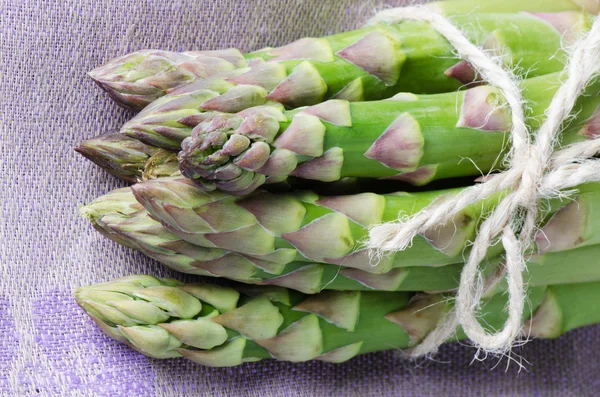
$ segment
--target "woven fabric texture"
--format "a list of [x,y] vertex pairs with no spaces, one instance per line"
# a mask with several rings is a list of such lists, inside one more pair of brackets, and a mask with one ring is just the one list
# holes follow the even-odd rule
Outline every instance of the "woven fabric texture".
[[365,355],[340,365],[317,362],[295,364],[266,361],[228,369],[205,368],[182,359],[151,360],[104,336],[75,304],[71,292],[78,286],[101,282],[137,272],[191,280],[100,236],[78,213],[78,206],[122,184],[71,150],[80,140],[117,128],[133,114],[116,106],[86,76],[86,72],[114,57],[143,48],[182,50],[237,47],[245,51],[283,44],[304,36],[319,36],[359,26],[381,5],[374,0],[79,0],[0,0],[0,157],[4,181],[0,189],[0,396],[361,396],[538,396],[583,397],[600,395],[600,326],[587,327],[552,341],[533,341],[515,351],[530,362],[527,373],[505,359],[493,370],[498,361],[472,362],[474,349],[458,344],[445,345],[434,361],[407,362],[394,352]]

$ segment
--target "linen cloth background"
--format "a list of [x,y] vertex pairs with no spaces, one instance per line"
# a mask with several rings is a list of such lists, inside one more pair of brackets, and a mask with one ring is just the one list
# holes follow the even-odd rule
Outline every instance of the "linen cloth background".
[[81,140],[118,127],[133,114],[116,106],[86,76],[86,72],[114,57],[142,48],[161,48],[175,51],[237,47],[245,51],[283,44],[304,36],[320,36],[360,26],[380,4],[373,0],[172,0],[0,0],[0,85],[1,89],[0,125],[2,181],[0,235],[0,396],[321,396],[600,396],[600,327],[586,327],[554,341],[532,341],[517,352],[530,361],[529,372],[518,373],[518,365],[511,364],[505,373],[506,359],[494,370],[495,359],[471,363],[475,350],[455,343],[442,348],[435,360],[417,364],[405,361],[392,352],[365,355],[340,365],[315,362],[296,364],[265,361],[228,369],[205,368],[182,359],[151,360],[104,336],[76,305],[71,294],[75,287],[109,280],[138,272],[189,280],[140,255],[105,239],[78,215],[78,206],[122,184],[71,150]]

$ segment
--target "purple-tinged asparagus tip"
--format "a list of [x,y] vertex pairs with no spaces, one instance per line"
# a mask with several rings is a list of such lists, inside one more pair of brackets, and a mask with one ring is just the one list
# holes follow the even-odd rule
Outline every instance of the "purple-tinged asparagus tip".
[[77,147],[74,150],[99,166],[103,168],[112,175],[118,178],[131,183],[135,182],[141,179],[147,162],[153,155],[160,151],[160,149],[147,145],[135,139],[130,138],[122,134],[114,133],[116,134],[108,133],[84,141]]
[[200,51],[181,53],[158,50],[143,50],[131,53],[113,60],[89,72],[88,75],[121,106],[135,110],[139,110],[165,94],[199,80],[219,73],[231,71],[247,65],[241,53],[233,49],[218,51]]
[[230,114],[214,117],[210,124],[201,124],[195,127],[191,136],[183,140],[178,157],[180,170],[183,175],[195,181],[198,186],[206,190],[217,189],[236,195],[246,195],[265,183],[270,168],[279,165],[272,162],[281,158],[273,154],[270,144],[279,130],[279,123],[273,114],[281,111],[270,107],[258,109],[252,112],[244,112],[245,117]]

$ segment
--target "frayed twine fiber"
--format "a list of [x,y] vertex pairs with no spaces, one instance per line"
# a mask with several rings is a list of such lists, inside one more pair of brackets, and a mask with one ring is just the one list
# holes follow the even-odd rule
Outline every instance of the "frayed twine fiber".
[[[454,307],[445,319],[417,346],[408,353],[414,357],[435,353],[438,347],[452,336],[457,326],[461,325],[467,336],[478,349],[487,353],[498,354],[507,353],[519,337],[523,337],[521,321],[525,303],[525,287],[521,273],[526,270],[524,254],[536,229],[537,204],[540,199],[555,198],[565,194],[565,190],[586,182],[600,181],[600,161],[590,158],[600,152],[600,138],[571,145],[565,149],[555,151],[557,139],[561,132],[561,125],[570,115],[577,99],[589,83],[600,71],[600,20],[596,18],[589,33],[573,45],[570,58],[564,70],[568,77],[555,95],[546,113],[547,119],[535,134],[530,134],[525,123],[522,98],[515,76],[467,39],[448,19],[425,7],[417,6],[385,10],[377,14],[369,22],[397,23],[408,20],[426,21],[450,42],[461,57],[470,62],[484,80],[501,90],[510,108],[512,120],[512,146],[508,156],[508,169],[483,183],[466,188],[459,194],[432,208],[427,208],[409,218],[401,216],[398,220],[371,228],[367,246],[376,257],[388,251],[401,251],[410,246],[414,237],[439,224],[444,224],[465,207],[503,190],[510,189],[509,193],[483,223],[479,229],[468,258],[463,269]],[[504,278],[508,281],[508,318],[500,332],[488,333],[479,323],[476,317],[482,296]],[[506,257],[504,270],[485,279],[479,267],[489,248],[499,237],[503,245]]]

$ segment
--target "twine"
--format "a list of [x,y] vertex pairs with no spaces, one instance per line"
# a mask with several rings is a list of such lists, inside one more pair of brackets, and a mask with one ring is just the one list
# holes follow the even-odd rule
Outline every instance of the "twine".
[[[369,23],[397,23],[408,20],[426,21],[452,44],[458,54],[475,68],[483,79],[500,90],[504,96],[510,109],[512,122],[511,136],[512,142],[507,170],[480,184],[468,187],[459,194],[434,207],[425,209],[411,217],[400,216],[399,220],[372,227],[367,245],[376,256],[388,251],[401,251],[410,246],[414,237],[440,224],[446,223],[467,206],[506,189],[510,191],[480,227],[462,272],[454,307],[442,322],[408,353],[414,357],[433,353],[454,334],[457,326],[461,325],[467,336],[476,347],[488,353],[506,353],[522,334],[522,319],[525,302],[525,287],[522,274],[526,269],[525,252],[536,229],[538,200],[560,197],[575,191],[564,191],[582,183],[600,180],[600,161],[589,158],[600,152],[600,139],[577,143],[559,151],[554,151],[563,122],[568,119],[577,99],[588,84],[600,71],[600,22],[596,18],[589,33],[573,45],[570,58],[564,70],[568,77],[556,93],[546,113],[546,120],[533,136],[525,124],[522,96],[515,77],[511,72],[503,68],[499,62],[474,45],[446,18],[427,8],[416,6],[386,10],[377,14]],[[508,317],[502,329],[490,334],[477,322],[477,313],[482,297],[505,277],[508,285]],[[505,262],[502,270],[485,279],[479,267],[489,248],[499,237],[505,251]]]

